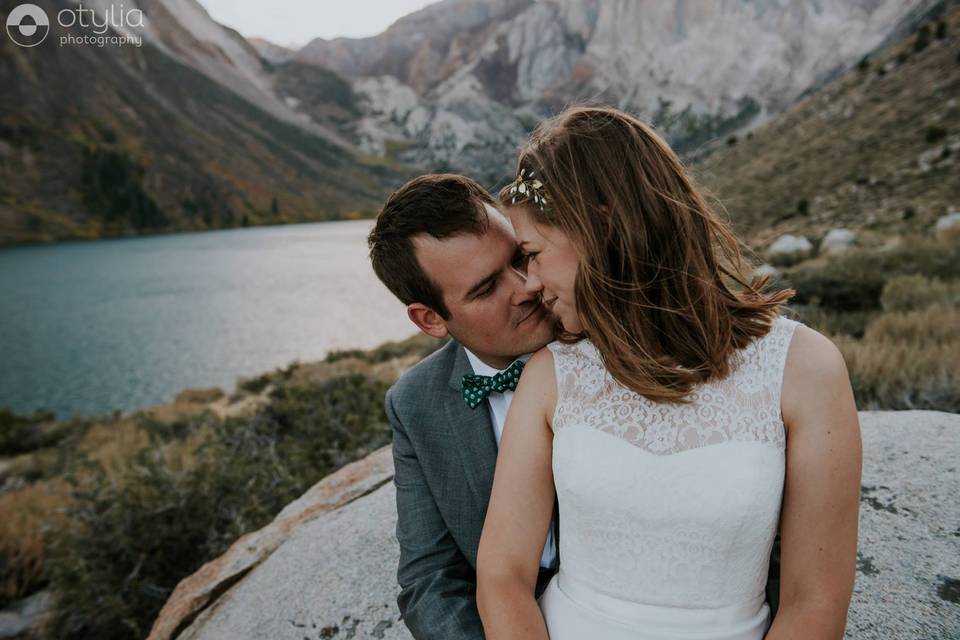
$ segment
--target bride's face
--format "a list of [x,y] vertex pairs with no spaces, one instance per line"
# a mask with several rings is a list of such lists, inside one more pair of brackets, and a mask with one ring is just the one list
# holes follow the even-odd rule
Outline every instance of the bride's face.
[[525,256],[526,291],[532,294],[539,294],[548,310],[559,319],[565,330],[574,333],[582,331],[574,294],[578,260],[573,244],[565,234],[557,228],[535,223],[528,205],[510,207],[509,214],[521,250]]

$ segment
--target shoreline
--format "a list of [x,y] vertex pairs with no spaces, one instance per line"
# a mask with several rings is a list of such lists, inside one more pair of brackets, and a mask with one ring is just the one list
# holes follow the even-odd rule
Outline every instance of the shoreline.
[[208,410],[221,419],[251,414],[269,402],[270,380],[279,376],[289,377],[297,371],[311,371],[323,368],[338,361],[351,360],[384,363],[390,361],[379,354],[395,351],[398,355],[392,359],[403,358],[406,351],[417,351],[433,340],[418,332],[402,340],[385,342],[371,349],[330,350],[323,358],[305,361],[293,360],[285,366],[277,367],[249,376],[237,376],[230,390],[219,386],[201,387],[197,386],[185,387],[176,392],[172,400],[142,405],[128,409],[115,408],[95,414],[62,416],[45,407],[39,407],[30,412],[19,412],[9,405],[0,405],[0,415],[10,420],[33,424],[59,424],[79,422],[120,421],[128,420],[144,415],[162,420],[184,417],[193,417]]
[[0,237],[0,251],[25,247],[49,246],[73,243],[83,243],[104,240],[122,240],[197,233],[248,229],[268,227],[278,227],[302,224],[312,224],[334,222],[347,222],[365,220],[373,220],[376,216],[376,211],[362,211],[357,214],[331,218],[267,221],[212,228],[178,228],[162,230],[140,231],[130,231],[114,233],[100,234],[96,232],[86,233],[79,233],[45,239],[21,239],[8,240]]

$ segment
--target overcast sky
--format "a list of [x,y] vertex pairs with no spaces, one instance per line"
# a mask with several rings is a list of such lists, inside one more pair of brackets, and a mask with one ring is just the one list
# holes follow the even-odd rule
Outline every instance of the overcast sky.
[[379,34],[397,19],[437,0],[271,0],[198,0],[216,21],[231,27],[248,37],[262,37],[284,46],[302,46],[315,37],[331,38],[340,37],[363,37]]

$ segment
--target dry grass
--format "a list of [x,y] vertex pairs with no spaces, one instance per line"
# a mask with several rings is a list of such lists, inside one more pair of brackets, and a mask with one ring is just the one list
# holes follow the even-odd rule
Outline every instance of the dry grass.
[[59,479],[37,483],[0,495],[0,555],[4,562],[4,570],[0,574],[0,601],[6,602],[26,596],[46,582],[44,567],[48,537],[64,527],[66,523],[64,512],[68,501],[65,482]]
[[[756,247],[764,247],[782,233],[801,233],[816,241],[830,228],[845,227],[857,230],[860,239],[870,246],[892,235],[918,229],[929,230],[937,218],[960,203],[960,180],[955,180],[960,152],[960,102],[950,98],[960,95],[960,64],[956,58],[960,38],[960,10],[948,14],[947,37],[933,40],[924,51],[913,51],[914,36],[871,57],[862,70],[850,71],[731,146],[719,144],[716,151],[692,165],[699,179],[721,200],[737,228]],[[931,139],[932,129],[943,133]]]
[[937,278],[930,278],[917,274],[911,274],[894,278],[886,284],[881,295],[881,305],[885,311],[906,311],[922,309],[936,303],[943,303],[949,305],[960,305],[960,281],[943,281]]
[[860,409],[934,409],[960,413],[960,309],[941,303],[936,303],[919,310],[884,313],[869,324],[862,340],[856,340],[848,336],[836,336],[832,338],[844,355]]

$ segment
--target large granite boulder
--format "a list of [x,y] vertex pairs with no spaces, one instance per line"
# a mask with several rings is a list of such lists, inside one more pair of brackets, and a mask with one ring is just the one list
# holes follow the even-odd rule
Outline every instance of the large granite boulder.
[[[395,603],[398,590],[395,579],[398,551],[394,533],[396,519],[390,450],[386,447],[326,478],[284,510],[270,526],[241,539],[224,555],[181,582],[156,621],[149,640],[231,640],[246,639],[299,640],[363,638],[409,639]],[[960,415],[928,411],[861,412],[864,459],[857,580],[847,627],[847,639],[868,640],[960,637],[960,424]]]

